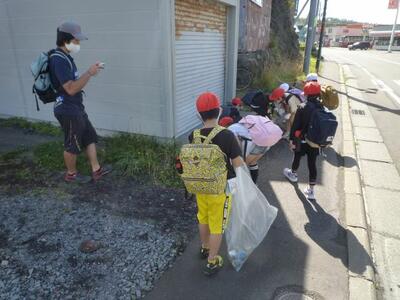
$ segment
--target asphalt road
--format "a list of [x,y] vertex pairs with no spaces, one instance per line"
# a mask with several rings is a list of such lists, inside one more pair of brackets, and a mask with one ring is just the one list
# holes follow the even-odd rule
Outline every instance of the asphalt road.
[[394,161],[398,171],[400,172],[400,140],[399,136],[400,120],[400,52],[396,52],[388,53],[384,51],[377,51],[373,50],[363,51],[359,50],[353,51],[341,48],[323,48],[323,56],[327,62],[335,62],[343,66],[348,66],[356,79],[363,99],[355,99],[368,105],[374,119],[392,158]]
[[[244,299],[248,300],[271,299],[330,299],[341,300],[348,299],[348,259],[347,255],[346,226],[344,222],[343,185],[343,169],[341,165],[342,157],[338,154],[342,146],[342,131],[339,127],[335,141],[335,146],[326,150],[327,157],[320,156],[318,160],[318,185],[316,189],[317,202],[308,202],[302,193],[307,184],[308,178],[306,157],[302,161],[299,174],[299,184],[293,185],[286,180],[282,173],[283,168],[291,166],[292,154],[286,141],[282,141],[270,150],[260,164],[260,176],[258,184],[271,204],[279,208],[278,217],[264,241],[253,253],[240,272],[236,272],[227,260],[223,270],[214,278],[206,278],[201,272],[204,262],[198,259],[199,242],[196,236],[182,256],[178,259],[173,268],[166,272],[146,299],[196,299],[218,300]],[[323,69],[325,76],[339,82],[339,69],[336,63],[328,62]],[[365,265],[350,266],[353,272],[361,274],[365,270]],[[337,82],[324,81],[338,87]],[[301,292],[309,297],[299,298]],[[221,252],[226,259],[226,251]]]

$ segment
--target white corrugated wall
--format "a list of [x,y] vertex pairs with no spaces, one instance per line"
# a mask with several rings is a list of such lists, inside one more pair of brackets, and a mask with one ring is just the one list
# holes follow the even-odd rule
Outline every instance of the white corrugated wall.
[[74,0],[66,1],[42,0],[38,1],[24,0],[0,1],[0,115],[20,116],[33,119],[55,121],[52,104],[41,105],[41,111],[37,113],[32,90],[33,81],[29,68],[30,64],[41,52],[55,47],[57,26],[64,21],[72,20],[78,22],[90,39],[81,43],[81,52],[74,56],[80,73],[86,71],[90,64],[100,61],[106,62],[106,68],[85,87],[87,96],[84,100],[88,113],[95,127],[102,129],[131,132],[171,138],[174,134],[169,113],[172,108],[167,99],[166,87],[172,81],[164,75],[171,69],[164,53],[168,53],[171,30],[168,26],[172,22],[166,12],[171,7],[167,0],[121,0],[117,1],[95,0]]
[[176,67],[175,71],[176,111],[175,117],[176,131],[176,136],[179,136],[199,125],[200,121],[196,116],[195,101],[200,94],[206,91],[210,91],[218,95],[222,101],[224,100],[225,82],[226,46],[226,7],[218,2],[211,0],[202,2],[191,0],[176,0],[176,30],[175,53]]

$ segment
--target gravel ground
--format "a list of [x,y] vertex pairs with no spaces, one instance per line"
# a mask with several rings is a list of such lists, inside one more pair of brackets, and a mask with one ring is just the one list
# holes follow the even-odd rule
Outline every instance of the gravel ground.
[[[18,158],[0,162],[0,299],[141,299],[150,291],[157,280],[174,262],[177,256],[182,253],[196,229],[195,202],[184,198],[183,190],[167,188],[148,184],[144,179],[131,179],[118,176],[115,171],[98,182],[80,185],[63,183],[63,173],[51,173],[35,166],[29,153]],[[16,148],[24,148],[31,149],[35,144],[52,140],[53,138],[24,132],[24,130],[0,128],[0,153],[4,153]],[[88,241],[91,247],[87,248],[81,244]]]
[[[154,283],[173,263],[175,259],[184,249],[195,228],[195,205],[194,201],[184,199],[182,191],[147,185],[112,175],[95,184],[77,185],[55,184],[62,175],[52,174],[46,181],[36,180],[8,185],[6,189],[0,189],[0,299],[140,299],[152,288]],[[93,242],[95,247],[93,253],[85,253],[80,250],[81,243],[88,240]],[[13,191],[14,186],[18,186],[16,195]]]

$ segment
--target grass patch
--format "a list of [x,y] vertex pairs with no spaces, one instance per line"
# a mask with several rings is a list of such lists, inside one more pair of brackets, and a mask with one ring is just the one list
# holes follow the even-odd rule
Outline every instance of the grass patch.
[[125,176],[138,177],[146,177],[154,183],[174,187],[180,187],[182,183],[174,168],[175,162],[175,158],[178,152],[178,146],[174,143],[162,143],[151,137],[141,135],[127,134],[120,134],[109,138],[105,138],[104,161],[112,164]]
[[275,64],[269,67],[259,79],[255,83],[255,87],[260,89],[265,90],[271,91],[272,90],[281,84],[285,82],[291,84],[295,82],[302,73],[302,67],[299,61],[286,61],[279,64]]
[[[112,164],[116,170],[125,176],[149,180],[150,182],[170,187],[181,187],[182,183],[174,168],[175,158],[179,148],[173,143],[162,143],[153,138],[141,135],[127,134],[119,134],[112,137],[103,138],[104,143],[104,147],[98,148],[99,161],[108,164]],[[34,150],[34,160],[37,165],[48,170],[55,171],[61,171],[65,169],[62,156],[63,150],[63,142],[55,141],[36,146]],[[78,156],[77,167],[83,174],[90,175],[90,166],[84,154]]]
[[4,161],[2,162],[13,160],[19,158],[21,154],[25,153],[28,150],[25,148],[19,148],[14,150],[0,155],[0,161]]
[[[36,165],[47,170],[52,171],[61,171],[65,169],[63,157],[63,153],[64,149],[63,142],[57,141],[50,142],[39,145],[34,148],[34,161]],[[86,175],[90,175],[91,171],[90,166],[84,154],[80,154],[77,159],[77,168],[81,173]],[[102,159],[102,151],[99,151],[98,155],[100,160]]]
[[[317,58],[313,56],[311,56],[310,61],[309,71],[310,73],[314,73],[316,72],[316,68]],[[301,81],[306,79],[306,74],[303,73],[302,70],[301,70],[296,79]],[[322,69],[322,59],[320,62],[320,73]]]
[[36,133],[41,134],[60,137],[62,134],[61,128],[58,127],[49,122],[41,122],[43,121],[35,122],[31,122],[23,118],[15,117],[11,117],[13,118],[4,119],[0,119],[0,126],[5,127],[10,127],[23,129],[31,131]]
[[[182,182],[175,170],[175,158],[178,152],[178,146],[174,143],[162,143],[151,137],[141,135],[127,134],[119,134],[112,137],[101,138],[101,144],[98,148],[98,157],[100,162],[113,165],[122,175],[137,178],[145,179],[153,183],[171,187],[182,187]],[[62,141],[52,141],[36,146],[33,151],[33,158],[35,165],[49,171],[61,171],[65,170],[63,158],[63,153],[64,149]],[[62,136],[62,132],[60,128],[55,126],[48,122],[31,122],[21,118],[11,118],[7,119],[0,119],[0,126],[18,128],[31,131],[36,133],[54,136]],[[91,169],[86,156],[83,154],[78,156],[77,163],[78,170],[86,175],[90,175]],[[0,161],[8,161],[18,158],[27,149],[18,149],[0,156]],[[21,179],[25,178],[27,174],[25,170],[21,170],[17,175]]]

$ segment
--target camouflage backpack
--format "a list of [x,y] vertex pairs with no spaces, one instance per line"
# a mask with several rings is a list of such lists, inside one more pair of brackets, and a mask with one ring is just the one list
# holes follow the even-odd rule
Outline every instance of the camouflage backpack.
[[321,91],[322,105],[329,109],[330,110],[334,110],[338,108],[339,104],[339,96],[337,90],[332,87],[333,86],[328,86],[322,85],[321,87]]
[[[182,147],[180,154],[180,159],[183,170],[181,176],[188,192],[194,194],[224,194],[227,182],[227,171],[225,155],[217,145],[211,143],[212,139],[225,128],[217,125],[210,133],[207,137],[201,136],[200,130],[195,130],[193,134],[193,144],[187,144]],[[203,137],[204,142],[200,141]]]

